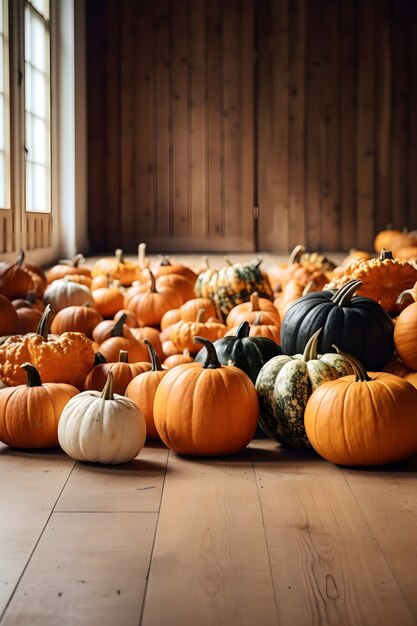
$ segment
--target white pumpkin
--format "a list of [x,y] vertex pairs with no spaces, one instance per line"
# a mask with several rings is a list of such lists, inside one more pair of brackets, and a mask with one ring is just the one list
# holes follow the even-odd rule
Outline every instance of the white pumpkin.
[[126,463],[135,458],[142,448],[146,439],[146,422],[142,411],[135,402],[121,395],[113,394],[113,374],[110,369],[107,380],[102,392],[89,390],[80,393],[69,401],[62,412],[58,426],[58,441],[63,450],[72,458],[76,460],[111,464]]
[[65,278],[55,280],[46,288],[43,296],[43,300],[46,304],[50,304],[55,312],[57,312],[69,306],[81,306],[88,303],[95,308],[95,303],[91,291],[87,286],[67,280]]

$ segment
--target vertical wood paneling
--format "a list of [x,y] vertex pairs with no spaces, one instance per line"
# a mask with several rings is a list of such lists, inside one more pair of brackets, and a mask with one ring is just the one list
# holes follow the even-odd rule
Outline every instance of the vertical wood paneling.
[[305,73],[305,0],[292,0],[289,5],[289,23],[290,27],[289,50],[289,62],[290,66],[289,77],[289,218],[289,241],[291,248],[295,245],[306,241],[304,204],[305,200],[305,160],[304,156],[305,110],[305,83],[304,79]]
[[[135,252],[138,241],[147,241],[149,250],[239,251],[253,249],[255,237],[260,250],[286,253],[297,243],[303,243],[309,250],[347,250],[353,247],[371,249],[375,232],[390,223],[416,229],[417,112],[416,3],[412,0],[198,0],[124,0],[123,4],[112,0],[87,0],[89,178],[89,227],[92,252],[123,246],[126,252]],[[260,209],[255,236],[252,211],[255,202]]]
[[355,156],[355,145],[354,140],[356,128],[356,59],[357,55],[356,38],[356,2],[342,2],[340,4],[340,14],[338,26],[340,33],[340,65],[339,94],[340,99],[339,122],[339,157],[338,161],[340,184],[340,211],[341,249],[349,250],[357,246],[356,237],[356,179]]
[[168,237],[170,232],[170,203],[171,194],[170,161],[171,98],[170,79],[171,58],[170,43],[170,0],[161,0],[157,3],[155,30],[155,112],[157,133],[155,139],[155,165],[156,169],[155,176],[156,195],[155,226],[157,231],[161,236]]
[[376,146],[375,163],[375,195],[376,219],[375,226],[376,230],[381,230],[387,227],[391,222],[390,168],[391,164],[391,126],[390,122],[391,116],[391,58],[390,49],[391,45],[390,10],[390,0],[380,0],[375,20],[375,83],[376,91],[379,95],[375,102],[375,142]]
[[172,222],[173,228],[172,232],[174,236],[189,235],[189,170],[188,165],[190,156],[188,150],[189,146],[188,137],[189,130],[188,107],[188,69],[190,61],[188,46],[188,20],[189,12],[187,0],[178,0],[172,3],[172,35],[171,48],[172,70],[172,142],[171,146],[172,152]]
[[[322,225],[321,197],[322,163],[321,158],[322,140],[321,109],[323,61],[322,38],[322,14],[321,1],[313,3],[308,1],[307,8],[306,59],[306,136],[307,140],[305,153],[306,165],[306,185],[305,208],[307,227],[307,240],[311,246],[323,241],[321,229]],[[300,240],[302,244],[307,243]]]
[[361,249],[369,249],[370,235],[374,230],[374,193],[375,189],[374,180],[375,148],[374,116],[375,108],[374,76],[375,70],[374,44],[375,22],[375,0],[364,0],[359,3],[358,62],[357,127],[356,145],[357,191],[357,223],[356,237],[357,247]]
[[392,3],[392,45],[393,62],[395,69],[392,82],[392,159],[391,163],[392,179],[391,195],[392,211],[392,223],[398,228],[408,227],[408,212],[407,208],[408,192],[408,170],[407,166],[409,137],[408,133],[409,123],[409,77],[408,72],[409,68],[410,30],[408,4],[407,0]]
[[206,45],[206,23],[205,0],[192,0],[190,8],[191,13],[189,34],[190,40],[190,128],[189,141],[190,195],[191,231],[198,236],[203,237],[207,231],[207,206],[205,190],[207,186],[205,162],[206,136],[205,120],[206,110],[206,96],[205,81],[206,67],[205,63]]

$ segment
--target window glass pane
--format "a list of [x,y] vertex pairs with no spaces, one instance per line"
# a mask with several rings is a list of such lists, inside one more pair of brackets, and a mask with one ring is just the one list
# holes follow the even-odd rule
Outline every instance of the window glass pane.
[[48,180],[47,171],[44,166],[33,164],[28,162],[26,169],[26,210],[34,212],[44,212],[48,210],[49,206],[49,201],[47,192],[48,186]]
[[45,122],[36,118],[32,118],[32,147],[33,155],[31,158],[31,160],[41,164],[47,164],[47,153],[48,139],[46,130],[46,126]]
[[6,148],[5,143],[5,114],[4,99],[4,95],[0,93],[0,150],[4,152]]
[[7,204],[6,197],[6,190],[5,186],[6,176],[6,168],[5,157],[4,152],[0,152],[0,208],[5,208]]
[[31,15],[30,10],[27,8],[25,12],[25,60],[44,73],[48,73],[48,58],[47,54],[48,34],[44,24],[40,18],[35,15]]
[[[0,30],[0,92],[4,92],[5,87],[4,72],[5,69],[4,64],[4,38]],[[0,5],[0,14],[2,13],[1,8],[2,8]]]
[[47,83],[44,76],[36,70],[32,68],[30,85],[31,95],[31,111],[36,115],[44,119],[47,117],[47,108],[46,99]]

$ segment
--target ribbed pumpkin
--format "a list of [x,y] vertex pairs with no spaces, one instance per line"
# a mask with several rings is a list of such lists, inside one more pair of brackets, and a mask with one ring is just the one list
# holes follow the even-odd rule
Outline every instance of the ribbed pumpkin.
[[182,305],[184,301],[180,293],[170,286],[162,286],[157,288],[153,274],[149,270],[150,280],[150,285],[143,291],[130,290],[126,293],[124,303],[124,308],[133,313],[141,326],[159,326],[162,317],[168,310],[178,308]]
[[322,354],[333,351],[333,343],[339,345],[340,349],[353,355],[360,360],[368,369],[378,371],[392,357],[394,350],[393,336],[394,326],[390,317],[375,300],[354,295],[362,283],[358,280],[351,280],[338,290],[334,291],[329,290],[311,293],[301,297],[289,308],[282,321],[281,330],[281,346],[284,354],[290,355],[302,353],[309,339],[319,328],[323,329],[318,341],[318,352]]
[[35,288],[35,284],[30,272],[23,266],[24,256],[22,251],[15,263],[5,262],[0,262],[0,294],[11,300],[18,298],[24,298],[29,291],[33,291]]
[[128,362],[128,352],[120,349],[118,362],[109,362],[99,363],[92,368],[88,373],[84,385],[84,390],[91,390],[102,391],[108,378],[108,373],[111,368],[113,376],[113,392],[124,396],[127,387],[132,380],[137,376],[151,369],[151,363],[145,361],[132,363]]
[[155,426],[153,409],[155,393],[161,381],[168,371],[162,367],[158,356],[151,343],[145,339],[144,341],[148,347],[151,364],[151,368],[147,371],[140,375],[135,376],[129,383],[125,391],[125,395],[136,403],[142,411],[146,422],[147,440],[159,440],[160,438],[157,430]]
[[39,373],[35,367],[29,363],[23,363],[21,367],[23,375],[26,376],[26,384],[19,385],[0,389],[0,441],[14,447],[28,449],[54,447],[58,447],[58,423],[62,412],[68,401],[79,393],[78,389],[68,384],[62,383],[42,383]]
[[95,306],[94,300],[90,289],[84,285],[69,281],[64,278],[56,280],[49,284],[44,293],[43,298],[44,302],[51,305],[56,312],[66,307],[77,305],[81,306],[88,302],[90,305]]
[[413,370],[417,370],[417,302],[414,302],[405,308],[399,315],[396,321],[394,332],[394,343],[397,354],[406,366]]
[[304,428],[304,413],[307,402],[314,390],[325,382],[336,379],[352,372],[352,368],[347,360],[339,354],[329,353],[318,355],[317,350],[318,337],[321,332],[320,328],[308,341],[303,354],[277,356],[268,361],[261,369],[256,381],[256,388],[259,396],[260,406],[260,424],[265,433],[285,446],[297,448],[309,448],[310,444]]
[[[282,353],[280,346],[273,340],[261,337],[252,337],[249,335],[250,331],[250,324],[244,320],[238,327],[234,336],[226,336],[215,341],[214,345],[219,362],[224,365],[232,365],[240,368],[249,376],[254,384],[258,374],[263,365],[272,358]],[[202,363],[207,359],[207,352],[206,348],[202,348],[195,357],[195,362]]]
[[195,337],[196,342],[204,344],[207,349],[207,357],[204,363],[191,363],[177,366],[169,371],[160,383],[155,393],[154,408],[155,425],[162,440],[167,446],[178,453],[186,455],[211,456],[232,454],[244,448],[251,440],[256,430],[259,412],[258,396],[251,380],[241,369],[233,366],[222,366],[218,360],[213,344],[205,338]]
[[116,249],[113,257],[103,257],[95,262],[91,269],[91,274],[92,278],[102,275],[107,276],[112,280],[116,279],[120,281],[121,285],[126,286],[130,286],[137,277],[140,271],[139,267],[136,263],[125,260],[123,249]]
[[38,370],[43,382],[64,382],[82,389],[85,378],[94,363],[94,352],[93,343],[84,333],[74,332],[66,332],[59,336],[50,336],[49,331],[52,317],[54,312],[48,304],[41,319],[36,333],[31,333],[21,336],[17,335],[9,337],[0,347],[0,377],[6,384],[11,386],[24,384],[25,376],[20,366],[26,362],[32,363]]
[[91,277],[91,269],[85,265],[85,257],[81,254],[77,254],[71,259],[63,259],[51,267],[46,273],[48,283],[51,283],[55,280],[62,279],[69,275],[83,275],[89,278]]
[[407,381],[395,375],[378,372],[369,377],[365,368],[356,359],[352,363],[355,374],[325,383],[313,392],[307,404],[305,412],[305,427],[310,443],[321,456],[334,463],[347,466],[374,466],[397,462],[417,453],[417,389]]
[[17,334],[19,331],[19,321],[17,313],[15,308],[9,299],[4,296],[0,295],[0,336]]
[[169,338],[172,341],[178,352],[182,352],[184,349],[188,349],[191,354],[197,354],[199,347],[194,341],[194,335],[202,336],[213,342],[224,336],[227,328],[223,323],[216,319],[210,319],[205,322],[203,320],[205,316],[205,310],[201,308],[195,321],[180,321],[172,325]]
[[112,464],[125,463],[133,460],[143,447],[146,437],[146,424],[142,412],[134,402],[124,396],[113,393],[113,376],[110,369],[106,384],[102,392],[94,391],[82,391],[67,404],[61,415],[58,426],[58,440],[63,450],[72,458],[76,460]]
[[238,325],[243,321],[247,321],[251,325],[260,311],[264,312],[269,317],[270,323],[275,323],[279,328],[281,324],[280,316],[278,311],[271,300],[266,298],[260,298],[258,293],[256,291],[249,296],[249,301],[235,305],[228,314],[226,320],[226,324],[229,328]]
[[114,324],[109,337],[103,341],[99,343],[99,352],[103,355],[107,362],[114,362],[118,361],[120,349],[128,352],[128,358],[131,363],[146,361],[148,360],[148,350],[142,341],[135,338],[131,333],[128,327],[124,323],[125,317],[123,314]]
[[411,383],[415,387],[417,387],[417,371],[411,369],[404,364],[398,357],[395,356],[384,366],[383,371],[389,373],[394,374],[406,380]]
[[96,308],[89,303],[82,305],[77,305],[66,307],[58,311],[52,321],[51,326],[51,333],[59,335],[68,331],[77,332],[81,332],[92,338],[93,329],[104,320]]

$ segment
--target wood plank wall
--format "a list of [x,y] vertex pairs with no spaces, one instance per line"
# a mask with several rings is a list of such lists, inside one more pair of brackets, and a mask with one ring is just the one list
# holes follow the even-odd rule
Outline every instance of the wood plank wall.
[[152,251],[249,250],[288,252],[296,243],[304,243],[310,250],[347,250],[352,247],[371,249],[375,232],[388,225],[417,229],[417,0],[86,0],[87,24],[89,237],[92,253],[111,251],[118,246],[134,253],[139,241],[147,241]]

